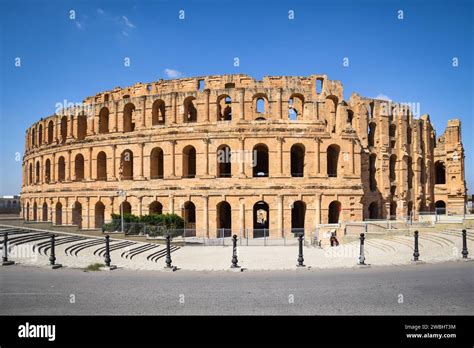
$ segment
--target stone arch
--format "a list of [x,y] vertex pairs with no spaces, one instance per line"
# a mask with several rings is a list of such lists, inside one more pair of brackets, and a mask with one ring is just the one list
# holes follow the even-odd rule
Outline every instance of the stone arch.
[[232,212],[231,205],[227,201],[223,201],[218,203],[216,207],[216,217],[217,237],[231,237],[232,219]]
[[374,147],[375,145],[375,139],[376,127],[376,123],[374,122],[370,122],[368,128],[368,146],[370,147]]
[[55,208],[55,225],[62,225],[62,204],[59,202],[57,202]]
[[68,124],[67,116],[63,116],[60,121],[60,128],[61,142],[64,143],[65,143],[67,138]]
[[230,96],[226,94],[222,95],[220,95],[217,99],[217,121],[228,121],[232,120],[232,100]]
[[131,150],[127,149],[122,152],[121,157],[120,166],[121,172],[121,176],[123,180],[133,180],[134,173],[133,168],[134,166],[133,161],[134,163],[133,153]]
[[61,155],[58,159],[58,181],[61,182],[65,180],[65,169],[66,165],[65,162],[65,158],[62,156]]
[[337,144],[333,144],[327,147],[327,173],[328,177],[337,177],[338,175],[338,164],[339,160],[340,148]]
[[392,220],[396,220],[397,214],[397,202],[393,201],[391,201],[390,206],[390,219]]
[[31,162],[29,165],[29,170],[28,177],[29,185],[32,185],[34,183],[33,180],[33,166]]
[[330,95],[326,97],[325,101],[325,105],[327,113],[328,120],[330,127],[329,132],[331,133],[335,133],[336,131],[336,120],[337,108],[339,101],[338,97],[337,97],[333,95]]
[[33,127],[31,133],[31,143],[33,147],[36,145],[36,128]]
[[40,183],[40,173],[41,171],[40,166],[40,162],[38,161],[36,162],[35,171],[35,183],[38,184]]
[[393,153],[390,157],[389,168],[389,173],[390,181],[395,181],[396,179],[396,168],[397,156],[394,154]]
[[126,201],[124,201],[120,204],[119,208],[121,209],[118,211],[122,212],[123,210],[123,214],[132,214],[132,208],[130,202]]
[[328,222],[329,224],[334,223],[338,223],[339,221],[341,209],[341,203],[338,201],[333,201],[329,204],[328,211]]
[[108,108],[106,107],[102,107],[99,113],[99,133],[102,134],[109,133],[109,117],[110,113]]
[[123,113],[123,132],[130,132],[134,131],[135,127],[134,118],[135,109],[135,105],[132,103],[128,103],[124,106]]
[[84,178],[84,158],[82,154],[78,154],[75,156],[74,165],[75,181],[82,181]]
[[49,158],[45,160],[45,172],[44,179],[45,183],[50,183],[51,179],[51,162]]
[[297,93],[293,93],[290,97],[288,101],[288,116],[289,120],[300,120],[304,118],[304,96],[301,94]]
[[48,145],[49,143],[50,145],[53,141],[54,135],[54,123],[51,119],[48,123],[47,138]]
[[231,163],[232,165],[231,153],[231,149],[228,145],[224,144],[219,146],[216,152],[217,168],[217,177],[222,178],[229,178],[232,176]]
[[196,227],[196,208],[194,203],[190,201],[188,201],[184,203],[183,208],[183,218],[185,225],[185,230],[189,229],[194,230]]
[[164,168],[164,155],[163,151],[160,147],[156,147],[152,149],[150,156],[150,178],[153,179],[161,179],[163,178]]
[[253,168],[253,177],[269,177],[269,151],[268,147],[264,144],[258,144],[254,146],[252,153],[253,159],[253,163],[257,164]]
[[370,189],[372,192],[377,190],[376,170],[376,154],[371,154],[369,157],[369,185]]
[[411,157],[409,156],[407,157],[406,157],[407,175],[407,185],[408,189],[412,189],[413,187],[413,161]]
[[262,237],[269,236],[270,216],[270,211],[268,203],[264,201],[259,201],[254,204],[253,209],[253,238],[258,238]]
[[94,208],[94,227],[97,228],[102,228],[103,224],[104,226],[105,218],[105,206],[101,201],[97,201]]
[[152,125],[160,125],[165,124],[165,123],[166,117],[165,119],[166,107],[165,103],[162,99],[158,99],[153,102],[152,109]]
[[149,204],[149,213],[150,215],[155,214],[159,214],[160,216],[163,212],[163,206],[160,202],[156,201],[153,201],[153,202]]
[[197,122],[197,117],[198,117],[197,113],[197,109],[195,105],[194,106],[194,101],[197,99],[191,95],[184,100],[183,104],[184,108],[183,121],[185,123],[192,123]]
[[43,143],[43,127],[41,123],[38,128],[38,144],[40,147]]
[[396,144],[396,126],[395,124],[391,124],[389,127],[389,131],[390,145],[391,148],[394,148]]
[[26,212],[25,217],[26,215],[26,221],[30,221],[30,204],[31,203],[27,202],[26,207]]
[[33,204],[33,221],[38,221],[38,215],[37,217],[38,209],[37,203],[36,200]]
[[77,139],[80,140],[84,140],[87,134],[87,117],[84,115],[79,115],[77,118]]
[[97,154],[96,167],[97,176],[97,180],[107,180],[107,157],[106,152],[102,151]]
[[303,233],[304,231],[305,225],[306,205],[303,201],[299,200],[293,203],[291,213],[291,224],[292,232],[295,233]]
[[[267,95],[263,93],[258,93],[253,96],[252,102],[252,106],[254,111],[254,114],[264,115],[269,113],[268,106],[269,106],[268,99]],[[261,115],[259,118],[262,117]]]
[[44,202],[42,206],[42,221],[47,222],[48,220],[48,206],[46,202]]
[[368,208],[369,215],[369,219],[372,220],[379,219],[379,214],[378,203],[375,201],[371,203]]
[[191,145],[187,145],[183,150],[182,155],[183,153],[182,164],[182,171],[183,169],[182,177],[185,178],[195,178],[196,174],[196,149]]
[[441,200],[439,200],[435,202],[435,209],[437,214],[442,215],[446,214],[446,205],[445,201]]
[[79,229],[82,229],[82,205],[80,202],[76,201],[73,206],[72,209],[72,223],[73,225],[77,225]]
[[440,161],[436,161],[435,164],[435,184],[445,184],[446,182],[446,171],[445,167],[444,162]]
[[305,157],[305,148],[303,144],[294,144],[291,148],[290,152],[291,172],[291,176],[294,177],[303,177],[304,175]]

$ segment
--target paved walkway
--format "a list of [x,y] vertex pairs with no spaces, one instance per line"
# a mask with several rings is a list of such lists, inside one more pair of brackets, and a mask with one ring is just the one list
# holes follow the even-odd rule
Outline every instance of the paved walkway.
[[[136,270],[164,270],[166,251],[165,245],[111,238],[110,246],[112,263],[120,268]],[[58,236],[56,240],[56,262],[68,267],[84,268],[93,263],[104,263],[105,249],[104,238],[92,237],[70,233],[61,233],[55,232]],[[9,236],[11,259],[21,264],[47,267],[50,253],[50,233],[43,231],[27,230],[16,227],[4,227],[0,229],[2,245],[3,241],[2,231],[9,231]],[[172,246],[173,265],[184,270],[229,270],[231,264],[232,246]],[[250,270],[276,270],[295,269],[298,252],[297,246],[238,246],[238,259],[240,267]],[[396,235],[366,239],[365,250],[366,263],[374,266],[410,264],[413,257],[413,236]],[[427,263],[435,263],[460,260],[462,247],[461,229],[447,229],[441,232],[420,232],[419,244],[420,260]],[[359,241],[349,243],[332,248],[304,247],[304,264],[311,268],[339,268],[356,267],[359,255]],[[474,256],[474,229],[468,229],[468,249]]]

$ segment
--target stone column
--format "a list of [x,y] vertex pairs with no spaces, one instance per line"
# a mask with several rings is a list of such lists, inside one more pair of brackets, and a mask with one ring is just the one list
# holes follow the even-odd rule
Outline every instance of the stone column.
[[92,170],[93,166],[92,161],[93,161],[92,156],[92,147],[89,147],[89,151],[88,166],[88,177],[86,177],[86,180],[92,180]]
[[118,132],[118,121],[119,103],[120,102],[116,101],[114,103],[114,123],[111,128],[113,132]]
[[203,212],[203,230],[204,228],[203,235],[205,235],[208,239],[209,237],[209,218],[208,213],[209,215],[208,206],[208,197],[207,195],[203,195],[203,201],[204,205]]
[[277,96],[278,110],[278,117],[279,119],[283,119],[283,104],[282,97],[283,91],[281,87],[280,89],[279,87]]
[[172,123],[177,123],[177,93],[173,93],[172,96],[172,113],[171,111],[172,117]]
[[208,122],[210,121],[210,100],[209,102],[210,96],[210,92],[207,88],[204,92],[205,96],[205,121]]
[[56,161],[55,159],[56,155],[54,152],[52,155],[52,166],[50,172],[51,177],[51,181],[53,184],[56,180]]
[[61,117],[57,116],[55,122],[55,142],[58,143],[59,143],[59,136],[60,122],[60,118]]
[[278,195],[278,224],[277,224],[280,235],[280,237],[283,237],[284,235],[283,226],[283,195]]
[[91,228],[90,219],[90,198],[88,197],[86,197],[86,202],[87,208],[86,206],[87,215],[87,219],[86,223],[87,229],[89,229]]
[[350,170],[351,174],[355,174],[355,162],[354,145],[354,139],[351,138],[350,141]]
[[242,232],[242,237],[246,236],[245,235],[245,203],[241,199],[239,206],[240,227],[240,229]]
[[314,220],[316,225],[321,224],[321,201],[322,195],[319,193],[318,192],[315,196],[315,218]]
[[142,201],[143,203],[143,197],[138,197],[138,212],[139,216],[142,216],[143,214],[143,206]]
[[71,159],[71,150],[68,150],[68,167],[66,181],[71,181],[71,164],[72,166]]
[[204,146],[205,149],[204,154],[204,168],[205,170],[204,177],[208,177],[209,175],[209,146],[210,140],[209,138],[206,138],[202,139],[205,145]]
[[74,138],[74,128],[78,128],[76,127],[74,127],[74,117],[72,114],[69,118],[68,122],[69,124],[69,136],[68,134],[67,138],[70,139]]
[[240,143],[239,170],[239,177],[244,179],[245,175],[245,139],[244,137],[240,137],[239,139]]
[[176,140],[169,140],[171,147],[171,156],[170,160],[171,164],[171,177],[174,178],[176,177],[175,166],[175,150]]
[[174,214],[174,197],[173,195],[169,195],[169,208],[168,210],[170,214]]
[[146,127],[146,96],[142,96],[142,114],[141,129],[145,129]]
[[283,176],[283,149],[284,137],[277,136],[279,137],[276,138],[278,142],[278,154],[279,168],[279,172],[278,172],[280,176]]
[[315,165],[316,173],[315,173],[317,176],[321,174],[320,161],[320,146],[321,140],[319,137],[315,137],[316,145],[316,154]]
[[144,178],[143,172],[145,171],[143,169],[144,165],[144,145],[145,145],[144,143],[140,143],[139,145],[140,149],[140,153],[139,170],[139,175],[138,179],[141,180],[145,179]]
[[239,91],[239,97],[240,109],[239,120],[242,121],[245,119],[245,89],[243,88],[242,87]]
[[117,145],[111,145],[112,147],[112,180],[117,180],[116,169],[116,153]]

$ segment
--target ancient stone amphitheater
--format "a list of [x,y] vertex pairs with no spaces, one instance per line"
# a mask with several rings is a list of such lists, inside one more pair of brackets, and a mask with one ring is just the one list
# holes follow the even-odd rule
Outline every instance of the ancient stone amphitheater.
[[322,224],[371,219],[398,219],[437,209],[439,213],[461,212],[465,203],[464,158],[459,120],[449,120],[445,133],[437,138],[429,116],[414,117],[412,109],[384,100],[366,98],[354,93],[345,102],[342,84],[323,75],[303,77],[285,76],[266,76],[259,82],[246,74],[164,80],[106,91],[85,99],[81,107],[68,107],[38,121],[26,131],[26,149],[23,161],[22,214],[25,220],[49,221],[58,225],[77,225],[82,229],[99,228],[113,213],[126,212],[135,214],[174,213],[184,216],[187,228],[199,236],[217,237],[219,231],[243,231],[252,238],[268,234],[272,237],[286,236],[297,230],[309,231]]

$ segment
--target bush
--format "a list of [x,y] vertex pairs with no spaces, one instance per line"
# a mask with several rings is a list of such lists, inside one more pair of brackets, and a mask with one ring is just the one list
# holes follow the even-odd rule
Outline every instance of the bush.
[[[167,234],[174,235],[180,235],[181,233],[174,230],[183,229],[184,225],[184,220],[179,216],[175,214],[153,214],[138,216],[131,214],[124,214],[124,232],[127,234],[139,235],[140,234],[147,234],[151,236],[158,236]],[[103,232],[108,231],[114,231],[121,230],[121,214],[112,214],[112,223],[104,224],[103,228]]]

